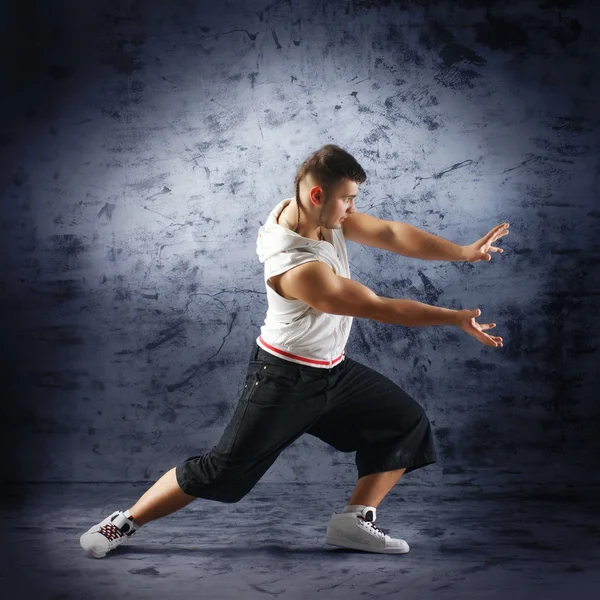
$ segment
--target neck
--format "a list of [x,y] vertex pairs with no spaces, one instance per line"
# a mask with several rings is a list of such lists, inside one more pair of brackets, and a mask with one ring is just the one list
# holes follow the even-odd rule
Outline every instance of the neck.
[[291,230],[304,237],[318,241],[324,241],[325,239],[322,232],[322,228],[320,226],[315,229],[313,235],[309,235],[304,231],[307,229],[302,222],[299,206],[295,199],[290,202],[282,214],[285,213],[287,209],[291,209],[291,213],[287,214],[287,218],[284,216],[285,221]]

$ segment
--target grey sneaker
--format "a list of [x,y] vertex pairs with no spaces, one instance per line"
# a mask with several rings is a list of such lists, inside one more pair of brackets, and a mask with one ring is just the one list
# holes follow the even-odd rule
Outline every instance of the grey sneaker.
[[80,537],[80,544],[84,550],[96,558],[102,558],[110,551],[123,543],[138,531],[141,528],[131,519],[128,510],[124,512],[120,511],[116,511],[99,523],[92,527]]
[[389,536],[386,532],[375,525],[376,515],[376,507],[367,506],[358,512],[340,513],[334,513],[327,528],[326,537],[326,543],[330,545],[376,553],[397,554],[403,554],[409,552],[409,546],[405,540]]

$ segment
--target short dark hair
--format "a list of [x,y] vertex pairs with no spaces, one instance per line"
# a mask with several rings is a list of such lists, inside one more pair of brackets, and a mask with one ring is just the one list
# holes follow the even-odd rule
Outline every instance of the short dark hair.
[[298,169],[295,179],[295,187],[296,201],[300,204],[300,182],[306,175],[310,174],[327,195],[335,185],[344,178],[361,183],[366,182],[367,176],[363,169],[354,157],[339,146],[332,144],[327,144],[309,156]]

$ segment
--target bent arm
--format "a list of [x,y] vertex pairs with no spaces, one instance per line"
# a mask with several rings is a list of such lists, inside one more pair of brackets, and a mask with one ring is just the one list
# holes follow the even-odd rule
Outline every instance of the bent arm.
[[332,314],[371,319],[384,323],[408,326],[454,325],[458,323],[457,315],[459,311],[425,304],[418,301],[380,297],[369,288],[353,280],[338,276],[324,263],[313,261],[294,268],[286,272],[280,282],[288,293],[319,311]]

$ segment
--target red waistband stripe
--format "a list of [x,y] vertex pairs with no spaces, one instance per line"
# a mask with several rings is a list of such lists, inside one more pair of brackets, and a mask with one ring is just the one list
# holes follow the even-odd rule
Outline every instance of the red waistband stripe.
[[328,366],[333,366],[341,361],[344,357],[345,351],[336,358],[330,361],[325,361],[312,359],[293,354],[276,348],[269,344],[261,337],[260,335],[256,342],[260,342],[259,345],[264,345],[264,350],[279,356],[291,358],[308,364]]

